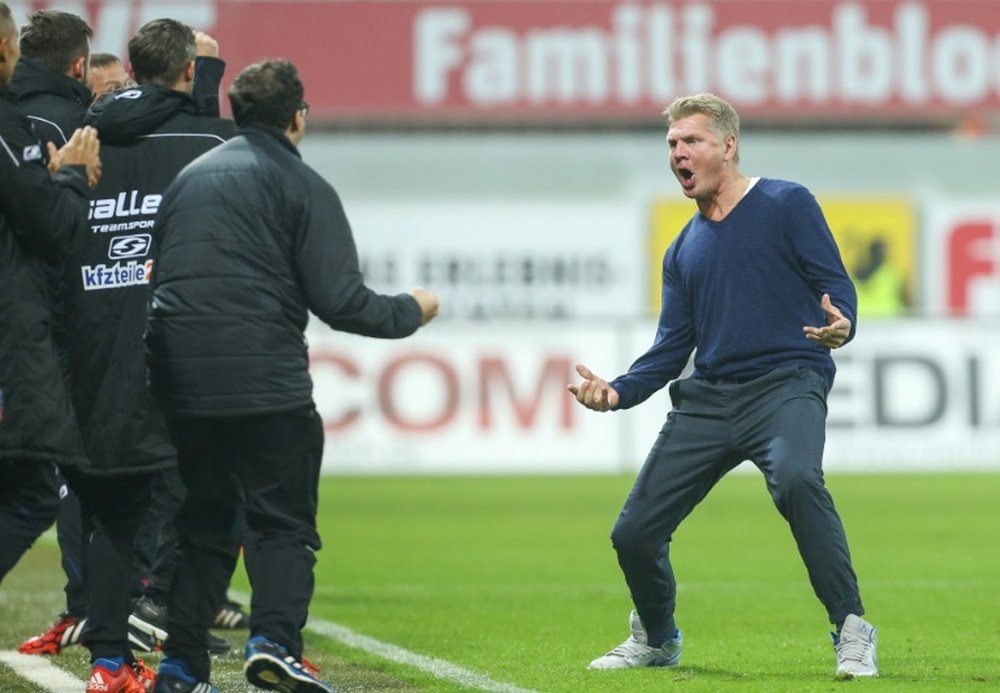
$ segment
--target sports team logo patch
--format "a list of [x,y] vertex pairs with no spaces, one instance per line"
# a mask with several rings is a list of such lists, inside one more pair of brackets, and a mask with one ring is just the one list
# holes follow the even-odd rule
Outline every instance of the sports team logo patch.
[[23,153],[23,161],[28,162],[30,161],[43,160],[43,154],[40,145],[36,144],[34,145],[30,145],[24,148]]
[[136,234],[132,235],[121,236],[112,238],[109,243],[108,257],[113,260],[118,260],[131,258],[142,257],[149,253],[151,245],[151,234]]

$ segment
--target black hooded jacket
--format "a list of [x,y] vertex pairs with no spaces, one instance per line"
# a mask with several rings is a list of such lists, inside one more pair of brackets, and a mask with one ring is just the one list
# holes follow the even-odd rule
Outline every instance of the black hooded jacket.
[[94,473],[124,473],[156,470],[174,464],[175,454],[161,413],[156,409],[148,392],[142,340],[151,278],[155,262],[152,245],[153,223],[163,192],[182,167],[235,134],[233,122],[199,115],[192,96],[155,85],[145,85],[103,96],[89,110],[84,122],[97,128],[102,145],[103,176],[91,195],[87,231],[69,253],[65,278],[66,325],[71,393]]
[[51,262],[56,262],[72,238],[83,236],[88,193],[85,173],[82,167],[64,167],[50,179],[42,145],[25,117],[15,108],[13,95],[0,88],[0,275],[3,279],[3,289],[0,293],[0,461],[49,461],[65,465],[84,465],[86,460],[52,339],[52,315],[46,292]]
[[188,166],[165,193],[156,228],[159,259],[146,339],[153,392],[168,411],[181,415],[207,417],[243,416],[283,411],[313,403],[307,346],[303,334],[310,311],[335,329],[374,337],[399,338],[412,334],[420,326],[421,310],[414,297],[404,294],[393,296],[377,294],[365,285],[350,227],[336,191],[303,161],[289,139],[279,130],[247,128],[241,134]]
[[18,95],[20,110],[27,115],[39,137],[45,142],[51,142],[58,148],[67,142],[75,130],[83,125],[83,120],[91,100],[91,93],[86,86],[67,76],[54,73],[45,65],[23,55],[15,68],[11,83],[11,90]]

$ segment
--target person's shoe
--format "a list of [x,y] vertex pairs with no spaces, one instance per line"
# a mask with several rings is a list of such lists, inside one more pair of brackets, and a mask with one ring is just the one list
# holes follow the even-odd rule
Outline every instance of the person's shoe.
[[158,628],[165,633],[161,639],[165,639],[165,634],[168,623],[168,609],[166,605],[157,601],[150,597],[144,595],[135,600],[132,606],[132,614],[145,623],[152,627]]
[[128,624],[128,640],[133,650],[137,650],[148,653],[162,651],[162,642],[160,642],[152,635],[145,632],[134,625],[130,621]]
[[[133,613],[129,616],[128,627],[129,640],[134,648],[147,652],[160,651],[168,635],[167,627],[168,617],[168,611],[166,606],[158,603],[148,597],[142,596],[133,604]],[[231,649],[231,643],[227,640],[209,633],[207,650],[211,654],[227,654]]]
[[155,682],[156,672],[153,668],[149,666],[140,658],[136,658],[134,662],[130,665],[134,676],[147,692],[152,691]]
[[292,656],[285,647],[262,636],[254,636],[246,643],[244,673],[248,682],[255,686],[268,690],[279,690],[283,693],[332,693],[337,690],[333,685],[320,679],[313,672],[317,670],[311,665],[307,668],[303,663]]
[[839,634],[831,633],[837,658],[836,676],[840,679],[851,679],[857,677],[873,677],[878,675],[876,652],[877,636],[877,629],[856,615],[852,614],[847,616]]
[[228,599],[216,615],[212,627],[224,629],[245,629],[249,627],[249,620],[247,614],[242,610],[242,605],[235,601]]
[[167,657],[162,660],[156,673],[156,681],[151,693],[221,693],[208,682],[198,682],[187,668],[183,661],[175,658]]
[[123,663],[120,658],[111,659],[105,658],[97,658],[92,665],[92,670],[85,689],[86,693],[147,693],[147,689],[143,685],[136,677],[131,667]]
[[231,643],[226,639],[215,635],[210,632],[208,635],[208,647],[207,647],[209,654],[220,655],[228,654],[231,650]]
[[613,669],[639,667],[672,667],[679,663],[682,651],[683,641],[682,633],[679,629],[674,638],[667,641],[659,648],[650,647],[647,643],[647,633],[634,609],[630,615],[629,623],[631,632],[630,637],[606,654],[590,662],[588,669]]
[[67,646],[79,644],[82,633],[86,624],[86,618],[70,616],[66,613],[62,613],[56,622],[40,634],[25,641],[19,646],[18,651],[23,654],[58,654]]
[[160,651],[166,638],[166,631],[142,619],[134,613],[129,616],[128,623],[128,638],[131,646],[135,649],[145,652],[153,652]]

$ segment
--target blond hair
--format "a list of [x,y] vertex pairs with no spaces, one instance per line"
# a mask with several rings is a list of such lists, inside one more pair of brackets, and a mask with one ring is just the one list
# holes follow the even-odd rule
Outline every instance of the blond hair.
[[736,147],[733,159],[734,164],[739,162],[739,146],[740,124],[739,115],[730,103],[714,94],[704,92],[702,93],[678,97],[668,106],[664,109],[662,114],[667,118],[668,125],[680,119],[701,113],[708,117],[708,128],[723,141],[730,136],[736,137]]

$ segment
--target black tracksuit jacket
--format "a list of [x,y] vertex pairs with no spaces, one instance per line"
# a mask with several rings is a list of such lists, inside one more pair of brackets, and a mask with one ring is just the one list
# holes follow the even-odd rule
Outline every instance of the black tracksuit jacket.
[[4,283],[0,295],[0,460],[47,461],[67,465],[82,465],[86,463],[52,338],[52,315],[47,291],[52,263],[58,262],[66,246],[84,235],[88,192],[84,167],[64,167],[50,179],[44,148],[25,117],[16,108],[14,95],[0,88],[0,277]]
[[307,345],[303,335],[310,311],[335,329],[374,337],[402,338],[418,329],[421,317],[419,305],[409,294],[391,296],[374,293],[364,283],[351,230],[336,191],[302,160],[294,145],[278,130],[250,128],[187,167],[163,196],[155,232],[159,256],[146,339],[153,391],[166,410],[183,416],[234,417],[284,411],[313,404]]
[[103,176],[92,193],[86,231],[68,253],[65,302],[67,342],[71,396],[83,433],[92,473],[111,474],[153,471],[175,465],[175,455],[163,417],[149,396],[142,342],[151,278],[156,262],[152,244],[152,229],[163,191],[185,165],[234,134],[233,122],[199,115],[192,96],[155,85],[144,85],[101,97],[87,113],[85,122],[96,127],[102,144]]
[[87,87],[67,76],[55,74],[46,66],[30,58],[22,56],[15,68],[10,88],[18,95],[19,108],[30,120],[36,133],[45,142],[52,142],[58,149],[67,142],[75,130],[83,125],[83,120],[91,100],[91,93]]

